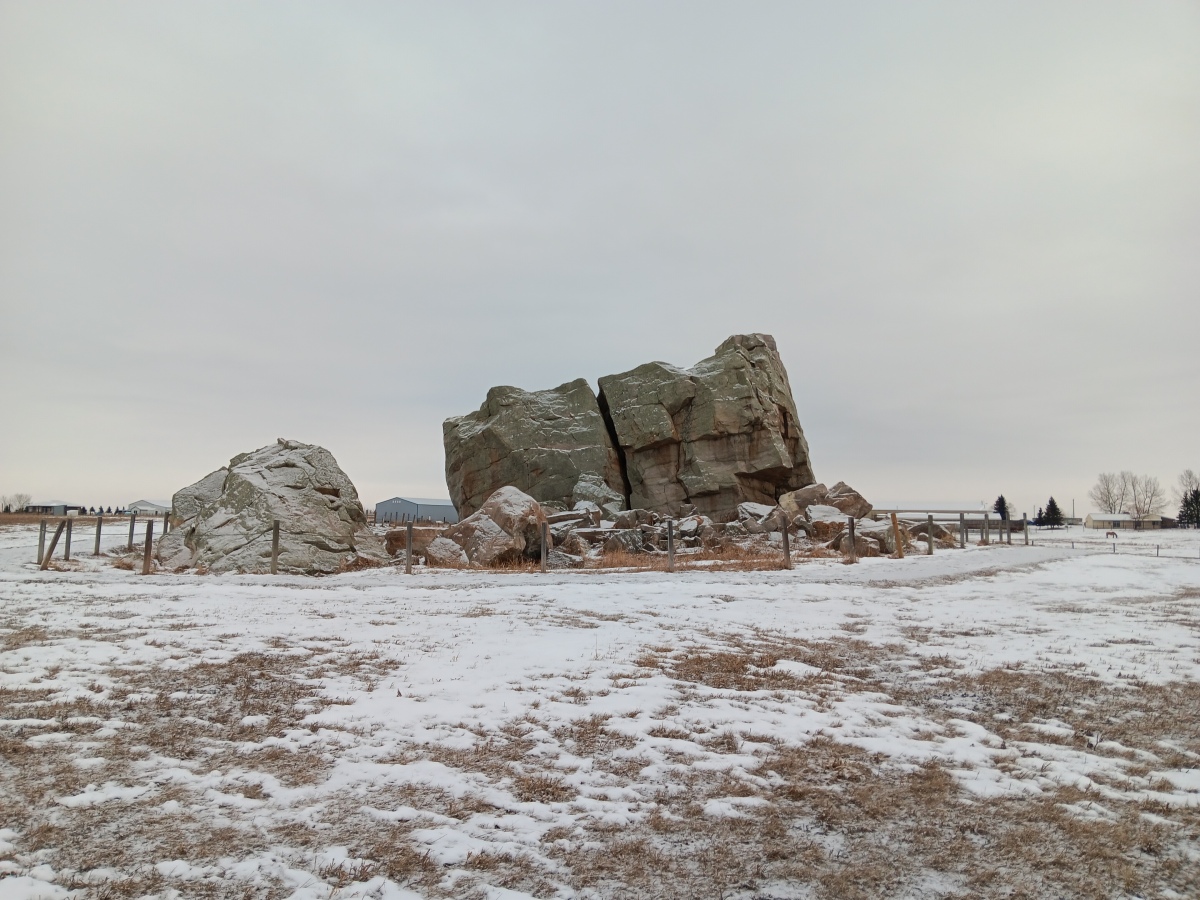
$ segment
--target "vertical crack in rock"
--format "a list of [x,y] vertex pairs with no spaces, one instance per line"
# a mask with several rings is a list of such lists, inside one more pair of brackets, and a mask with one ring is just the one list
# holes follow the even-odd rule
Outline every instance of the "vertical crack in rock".
[[598,405],[611,444],[616,455],[624,498],[626,506],[630,508],[632,491],[629,479],[625,454],[617,436],[616,428],[613,422],[607,399],[601,389],[597,394]]

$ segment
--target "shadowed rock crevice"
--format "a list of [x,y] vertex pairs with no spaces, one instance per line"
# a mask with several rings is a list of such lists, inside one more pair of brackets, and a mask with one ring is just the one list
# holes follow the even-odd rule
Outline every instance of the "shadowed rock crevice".
[[613,422],[607,399],[601,391],[597,396],[598,406],[605,425],[606,431],[617,458],[623,496],[627,508],[629,508],[632,490],[630,485],[626,460],[624,452],[618,440],[615,426]]

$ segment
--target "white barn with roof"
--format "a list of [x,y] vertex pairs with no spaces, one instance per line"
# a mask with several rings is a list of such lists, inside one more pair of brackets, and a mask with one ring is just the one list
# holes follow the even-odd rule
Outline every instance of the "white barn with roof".
[[396,497],[378,503],[375,508],[375,524],[420,521],[445,522],[452,524],[458,522],[458,514],[452,503],[447,499],[438,499],[403,497]]
[[1151,514],[1140,517],[1124,513],[1094,513],[1087,516],[1084,523],[1087,528],[1110,530],[1126,529],[1145,530],[1154,530],[1164,527],[1163,517],[1156,514]]

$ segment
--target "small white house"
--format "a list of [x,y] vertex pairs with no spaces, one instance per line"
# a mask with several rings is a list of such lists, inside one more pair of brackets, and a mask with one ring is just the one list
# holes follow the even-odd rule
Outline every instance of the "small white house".
[[1151,514],[1140,517],[1124,513],[1094,513],[1087,516],[1084,522],[1085,527],[1093,529],[1114,530],[1122,529],[1145,530],[1154,530],[1163,528],[1163,518],[1156,514]]
[[158,504],[145,500],[140,500],[133,503],[128,504],[125,508],[128,513],[136,513],[140,515],[161,516],[170,511],[170,507]]
[[67,516],[78,512],[80,507],[63,501],[55,500],[32,502],[23,508],[23,512],[51,516]]
[[457,511],[449,500],[418,498],[395,497],[378,503],[375,508],[375,524],[412,522],[419,521],[444,522],[452,524],[458,521]]

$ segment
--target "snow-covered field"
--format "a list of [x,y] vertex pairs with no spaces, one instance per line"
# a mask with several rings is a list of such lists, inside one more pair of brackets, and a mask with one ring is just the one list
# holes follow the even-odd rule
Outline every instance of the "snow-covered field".
[[1036,546],[969,548],[898,560],[808,561],[789,572],[560,572],[547,575],[378,570],[327,578],[137,575],[90,556],[91,538],[81,527],[72,564],[37,572],[33,527],[0,531],[0,897],[944,897],[1200,897],[1200,533],[1151,535],[1163,556],[1073,550],[1052,534],[1035,535]]

